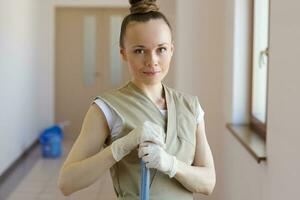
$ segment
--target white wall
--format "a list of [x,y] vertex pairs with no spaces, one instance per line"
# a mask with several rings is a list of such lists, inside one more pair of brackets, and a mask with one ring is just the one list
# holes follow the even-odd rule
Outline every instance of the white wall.
[[[221,152],[222,162],[220,166],[219,176],[220,186],[218,192],[218,199],[229,200],[263,200],[298,199],[300,193],[298,188],[300,176],[299,170],[300,164],[299,156],[300,148],[298,142],[300,139],[298,122],[300,110],[298,104],[300,101],[300,95],[299,90],[300,80],[298,76],[300,72],[299,67],[299,60],[297,56],[300,52],[299,45],[296,45],[299,39],[300,33],[300,27],[297,20],[300,16],[298,11],[300,7],[300,2],[291,0],[283,2],[278,0],[271,0],[270,48],[268,106],[267,134],[267,162],[257,164],[253,158],[248,153],[224,127],[223,129],[222,148]],[[235,64],[234,52],[230,49],[235,45],[233,36],[235,32],[234,7],[244,1],[226,0],[226,15],[225,44],[226,56],[224,64],[224,94],[233,94],[233,80],[232,75]],[[233,97],[224,95],[224,122],[228,122],[235,121],[234,116],[235,106],[232,102]]]
[[[223,18],[224,12],[224,1],[198,0],[190,0],[188,1],[178,1],[176,6],[177,10],[177,40],[175,44],[177,64],[176,80],[177,88],[181,90],[198,96],[201,105],[205,112],[206,132],[209,143],[213,152],[217,173],[218,177],[220,169],[219,166],[220,159],[219,155],[221,131],[223,124],[221,123],[222,117],[222,84],[223,60],[223,48],[224,38],[223,40],[224,24]],[[211,197],[205,197],[201,195],[195,195],[200,199],[217,199],[215,191]],[[219,183],[217,179],[217,188]]]
[[297,199],[300,195],[299,187],[300,173],[300,161],[299,156],[300,148],[299,119],[300,109],[299,105],[300,99],[300,91],[299,93],[300,80],[299,76],[300,72],[299,63],[300,47],[299,45],[300,31],[299,21],[300,15],[299,11],[300,5],[299,1],[288,0],[284,2],[277,0],[271,1],[271,22],[270,55],[271,56],[269,74],[269,94],[268,129],[269,133],[268,142],[268,170],[269,200],[290,199]]
[[12,0],[8,1],[0,0],[0,98],[0,167],[0,175],[8,168],[7,167],[20,156],[22,152],[30,146],[44,128],[52,124],[54,115],[53,110],[53,95],[52,86],[48,74],[52,72],[49,67],[48,62],[43,53],[44,46],[43,30],[39,29],[42,22],[40,18],[40,5],[38,0],[30,0],[22,1]]
[[[241,107],[242,105],[246,106],[250,103],[244,98],[248,96],[241,89],[248,89],[246,85],[248,81],[235,75],[242,76],[248,70],[245,61],[241,58],[234,57],[240,52],[249,53],[248,48],[240,48],[247,43],[247,39],[250,33],[237,31],[236,27],[245,26],[247,14],[241,11],[250,0],[227,0],[223,1],[199,0],[188,1],[177,1],[177,66],[177,85],[181,89],[198,95],[206,114],[207,135],[213,151],[216,163],[217,177],[217,183],[214,193],[210,198],[197,195],[198,199],[235,200],[263,200],[298,199],[300,194],[298,187],[300,178],[300,161],[299,156],[300,148],[298,143],[300,139],[298,122],[300,110],[298,103],[300,99],[299,87],[300,83],[299,55],[300,51],[298,41],[300,37],[299,15],[300,2],[291,0],[287,1],[271,0],[271,27],[270,50],[269,81],[267,154],[269,161],[258,164],[255,160],[224,126],[226,122],[244,122],[248,121],[247,109]],[[243,14],[244,20],[234,15],[238,13]]]
[[222,98],[220,101],[223,107],[223,112],[222,127],[220,141],[222,149],[220,151],[221,160],[219,167],[219,186],[217,190],[218,199],[231,200],[238,200],[242,199],[249,200],[254,200],[265,199],[267,185],[265,184],[267,167],[265,163],[257,164],[257,162],[225,127],[225,123],[247,123],[250,117],[247,115],[249,103],[246,98],[250,98],[245,91],[249,91],[249,83],[245,74],[249,74],[250,65],[248,59],[250,45],[246,42],[252,39],[248,29],[247,24],[251,23],[249,13],[250,0],[234,1],[236,0],[226,0],[224,23],[226,26],[223,31],[225,44],[223,50],[225,55],[224,60]]

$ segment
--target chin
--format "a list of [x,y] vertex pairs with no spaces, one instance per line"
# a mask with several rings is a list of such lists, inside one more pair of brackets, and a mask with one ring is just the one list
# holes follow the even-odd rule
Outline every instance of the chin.
[[152,85],[161,83],[163,79],[159,78],[152,79],[146,78],[148,79],[143,79],[138,81],[140,82],[147,85]]

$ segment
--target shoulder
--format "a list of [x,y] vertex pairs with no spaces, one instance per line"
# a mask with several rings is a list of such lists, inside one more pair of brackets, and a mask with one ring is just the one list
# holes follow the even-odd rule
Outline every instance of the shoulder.
[[172,98],[174,102],[175,105],[179,105],[175,107],[178,109],[180,109],[187,110],[192,113],[193,113],[194,116],[197,116],[199,112],[198,111],[198,104],[199,106],[198,98],[197,96],[187,93],[177,89],[171,88],[167,86],[165,86],[166,90]]
[[194,95],[184,92],[180,90],[169,87],[165,85],[164,85],[166,89],[172,96],[175,101],[183,102],[194,105],[196,103],[198,103],[198,97]]
[[100,94],[94,97],[93,100],[101,99],[104,100],[109,100],[113,99],[117,97],[119,98],[125,95],[123,94],[126,94],[127,86],[128,88],[128,83],[126,83],[126,84],[114,89],[104,91]]
[[103,92],[100,94],[99,94],[93,98],[94,101],[97,100],[101,99],[102,100],[116,95],[118,92],[117,90],[110,90],[112,91],[107,91]]

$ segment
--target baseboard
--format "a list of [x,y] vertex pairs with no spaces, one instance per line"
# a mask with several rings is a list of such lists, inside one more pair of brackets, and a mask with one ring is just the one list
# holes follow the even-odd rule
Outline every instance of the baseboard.
[[39,145],[39,141],[37,138],[20,156],[0,175],[0,185],[4,182],[6,178],[10,175],[19,164],[20,163],[24,160],[37,145]]

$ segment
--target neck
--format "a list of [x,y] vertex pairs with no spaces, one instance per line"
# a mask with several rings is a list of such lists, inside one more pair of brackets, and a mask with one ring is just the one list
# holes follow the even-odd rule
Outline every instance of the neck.
[[164,98],[162,83],[161,82],[150,84],[141,83],[134,80],[132,80],[132,84],[133,83],[145,93],[153,102],[157,102]]

